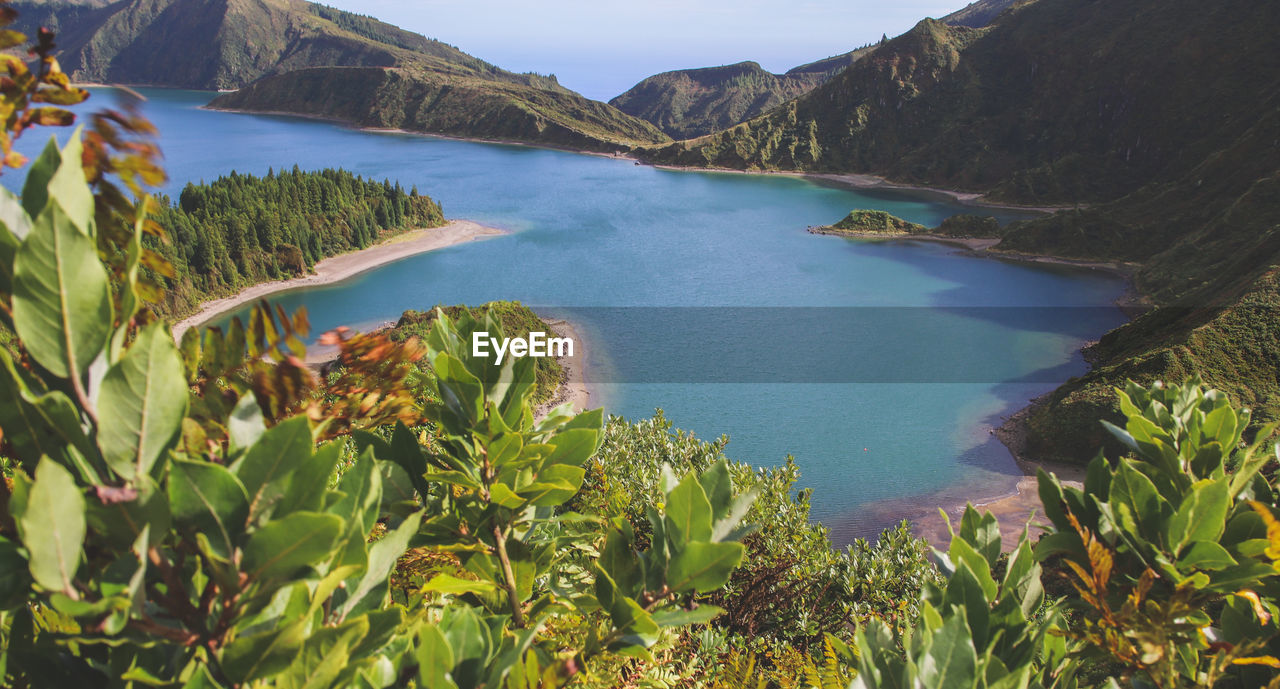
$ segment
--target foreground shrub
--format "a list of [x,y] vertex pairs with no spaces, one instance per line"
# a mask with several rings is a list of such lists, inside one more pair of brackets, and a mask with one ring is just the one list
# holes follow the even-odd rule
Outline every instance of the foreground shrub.
[[[738,494],[723,461],[696,472],[663,472],[642,543],[629,522],[556,510],[576,495],[601,436],[601,411],[575,415],[563,407],[536,421],[529,398],[535,384],[532,359],[472,359],[467,345],[473,330],[503,331],[496,320],[438,317],[423,348],[362,336],[339,339],[346,370],[322,390],[299,361],[305,318],[257,308],[249,325],[187,334],[180,348],[146,304],[151,294],[139,277],[141,227],[100,227],[76,138],[61,152],[51,146],[35,163],[21,199],[0,190],[0,318],[17,336],[0,355],[0,430],[9,474],[0,491],[0,627],[3,631],[0,665],[9,686],[415,686],[434,687],[560,686],[605,652],[645,657],[663,629],[710,620],[720,609],[684,605],[692,596],[722,588],[746,552],[739,523],[753,498]],[[428,549],[459,565],[455,574],[440,573],[399,603],[390,599],[390,576],[409,547]],[[397,389],[410,362],[429,363],[432,437],[416,436],[401,423],[419,398]],[[99,238],[108,231],[129,237],[123,270],[115,274],[99,257]],[[587,616],[586,634],[567,647],[543,630],[562,615]],[[359,458],[333,481],[344,435],[355,432]],[[562,563],[572,554],[580,565],[579,576],[567,576]],[[368,430],[397,422],[389,440]],[[357,378],[381,387],[347,385]]]
[[[913,537],[906,523],[885,531],[875,542],[860,539],[845,550],[833,549],[827,528],[809,519],[809,490],[794,490],[800,470],[790,458],[782,467],[756,469],[744,464],[728,463],[736,485],[757,497],[746,519],[759,527],[743,539],[748,555],[724,588],[698,597],[699,602],[723,607],[726,613],[710,622],[721,637],[693,633],[671,643],[679,650],[662,673],[653,669],[648,678],[673,670],[688,687],[700,681],[723,681],[716,659],[734,649],[741,657],[740,670],[750,664],[754,674],[801,677],[824,666],[830,657],[844,663],[844,656],[831,650],[828,639],[839,647],[851,641],[854,627],[867,619],[884,619],[894,626],[909,627],[915,620],[923,585],[938,578],[924,541]],[[675,430],[659,409],[654,418],[631,423],[614,416],[606,426],[602,448],[588,464],[583,489],[568,506],[572,508],[620,517],[633,524],[640,539],[647,533],[642,506],[649,501],[659,501],[662,467],[668,465],[679,471],[702,471],[725,460],[726,437],[709,442]]]
[[[1001,560],[999,530],[994,517],[967,510],[943,562],[948,574],[944,585],[927,587],[919,624],[906,635],[895,635],[886,625],[874,620],[858,633],[859,671],[854,687],[1073,687],[1100,668],[1119,670],[1106,686],[1127,682],[1136,687],[1255,687],[1280,685],[1279,587],[1280,533],[1276,492],[1270,477],[1280,446],[1263,448],[1275,427],[1263,428],[1252,445],[1244,442],[1249,412],[1232,409],[1224,396],[1192,381],[1178,388],[1130,386],[1118,395],[1126,418],[1124,429],[1106,424],[1131,454],[1108,461],[1100,455],[1090,465],[1082,490],[1063,486],[1055,477],[1040,473],[1040,495],[1052,530],[1033,548],[1025,533],[1006,563]],[[1076,595],[1043,607],[1042,565],[1069,582]]]

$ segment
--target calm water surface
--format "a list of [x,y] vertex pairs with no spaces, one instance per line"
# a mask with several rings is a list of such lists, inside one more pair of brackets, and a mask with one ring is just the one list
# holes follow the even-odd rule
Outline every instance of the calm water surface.
[[[158,125],[174,196],[189,181],[211,180],[232,170],[263,175],[270,169],[336,167],[417,187],[441,202],[447,216],[505,228],[513,234],[402,260],[330,287],[280,294],[285,309],[307,306],[315,333],[341,324],[368,325],[394,319],[405,309],[512,298],[573,319],[585,330],[595,398],[611,412],[638,419],[662,408],[675,425],[707,438],[728,434],[730,457],[759,466],[777,465],[793,454],[802,471],[801,486],[813,488],[813,513],[843,539],[877,530],[889,517],[878,503],[947,491],[960,497],[1009,488],[1017,467],[988,430],[1031,398],[1086,370],[1077,348],[1123,320],[1111,304],[1124,288],[1121,280],[1102,273],[1018,264],[961,255],[951,248],[931,243],[861,241],[807,234],[806,226],[832,223],[853,208],[876,208],[931,226],[965,207],[901,194],[855,192],[788,176],[664,171],[626,161],[541,149],[359,131],[297,118],[219,113],[197,109],[212,97],[208,93],[150,90],[146,114]],[[36,149],[38,132],[22,142],[26,152]],[[715,369],[720,360],[732,360],[739,368]],[[618,307],[705,307],[662,310]],[[747,307],[830,307],[802,310]]]

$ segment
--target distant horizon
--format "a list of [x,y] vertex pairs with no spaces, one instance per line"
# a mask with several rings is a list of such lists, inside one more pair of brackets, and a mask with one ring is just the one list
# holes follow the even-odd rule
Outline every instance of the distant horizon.
[[793,67],[850,51],[860,46],[903,33],[926,17],[940,17],[968,5],[967,0],[902,0],[891,4],[869,0],[854,0],[838,3],[827,0],[806,0],[788,5],[760,0],[695,0],[683,3],[661,0],[639,5],[612,3],[589,4],[580,0],[553,0],[535,5],[505,0],[480,0],[462,5],[434,0],[323,0],[323,4],[370,16],[451,45],[509,71],[555,74],[561,84],[590,98],[607,102],[650,75],[673,70],[717,66],[752,60],[771,72],[784,72]]

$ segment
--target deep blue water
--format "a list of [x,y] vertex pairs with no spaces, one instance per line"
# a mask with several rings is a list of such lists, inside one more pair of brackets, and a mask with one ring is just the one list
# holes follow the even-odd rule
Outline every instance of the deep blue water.
[[[639,419],[661,407],[676,425],[708,438],[728,434],[730,457],[759,466],[776,465],[791,453],[803,471],[802,485],[814,489],[813,512],[842,538],[876,529],[888,517],[877,503],[948,491],[959,496],[985,494],[1011,486],[1017,468],[988,428],[1055,384],[1085,370],[1078,348],[1124,319],[1111,304],[1124,288],[1120,279],[1103,273],[971,257],[943,245],[914,241],[863,241],[807,234],[806,226],[832,223],[854,208],[877,208],[928,226],[970,208],[902,193],[861,193],[790,176],[666,171],[615,159],[534,148],[367,132],[296,118],[200,111],[208,93],[150,90],[146,114],[158,125],[174,196],[187,181],[211,180],[232,170],[261,174],[273,167],[337,168],[417,187],[441,202],[447,216],[506,228],[513,234],[405,259],[334,286],[279,295],[286,309],[306,305],[316,334],[339,324],[367,325],[393,319],[405,309],[513,298],[579,322],[585,332],[594,395],[612,412]],[[21,143],[31,153],[44,133],[35,131]]]

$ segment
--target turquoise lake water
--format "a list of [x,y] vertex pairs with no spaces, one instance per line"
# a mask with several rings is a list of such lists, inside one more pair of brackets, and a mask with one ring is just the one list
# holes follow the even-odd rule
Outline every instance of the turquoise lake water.
[[[662,408],[675,425],[709,439],[727,433],[731,458],[760,466],[779,465],[789,453],[802,469],[801,486],[813,488],[813,516],[831,526],[838,540],[873,533],[907,506],[1010,489],[1018,469],[988,430],[1028,400],[1086,369],[1078,348],[1124,320],[1112,304],[1125,287],[1120,279],[1104,273],[967,256],[948,246],[916,241],[863,241],[807,234],[806,226],[832,223],[854,208],[876,208],[927,226],[972,208],[902,193],[858,192],[790,176],[666,171],[615,159],[534,148],[361,131],[295,118],[200,111],[212,94],[149,89],[146,113],[159,128],[173,195],[188,181],[211,180],[232,170],[263,175],[271,167],[342,167],[362,175],[413,185],[441,202],[446,215],[509,229],[513,234],[405,259],[332,286],[276,296],[286,309],[307,306],[315,334],[338,325],[370,325],[394,319],[405,309],[512,298],[582,324],[594,397],[611,412],[638,419]],[[46,134],[37,130],[21,143],[29,154]]]

